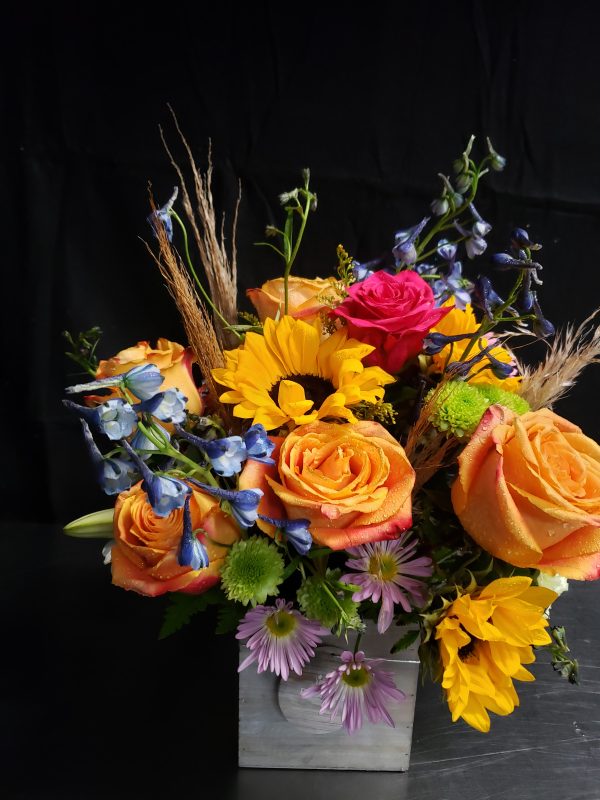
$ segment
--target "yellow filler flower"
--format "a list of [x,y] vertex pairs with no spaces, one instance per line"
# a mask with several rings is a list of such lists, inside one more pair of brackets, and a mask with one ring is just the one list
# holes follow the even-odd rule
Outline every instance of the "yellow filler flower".
[[347,330],[343,327],[323,341],[316,326],[284,315],[278,322],[266,318],[264,325],[264,336],[250,331],[241,346],[234,350],[225,351],[226,367],[212,370],[215,380],[231,389],[220,396],[221,403],[235,403],[234,415],[264,425],[267,430],[276,429],[291,420],[298,425],[305,424],[328,417],[345,419],[350,422],[358,421],[349,408],[363,401],[374,403],[383,398],[385,384],[393,383],[394,378],[379,367],[364,367],[361,361],[375,348],[348,337]]
[[531,578],[519,576],[495,580],[487,586],[472,593],[459,595],[446,609],[446,615],[436,628],[443,668],[442,686],[445,690],[453,722],[462,717],[470,726],[487,733],[490,727],[489,711],[502,715],[509,715],[520,704],[512,680],[533,681],[534,677],[523,665],[536,661],[531,647],[549,644],[552,640],[545,629],[549,624],[543,612],[559,595],[546,588],[531,585]]

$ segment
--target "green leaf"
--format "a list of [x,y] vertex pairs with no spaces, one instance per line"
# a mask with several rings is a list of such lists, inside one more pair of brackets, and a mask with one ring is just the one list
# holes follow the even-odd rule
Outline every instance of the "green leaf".
[[218,602],[210,591],[200,595],[191,595],[180,593],[169,593],[169,604],[165,610],[163,621],[158,637],[161,641],[181,629],[184,625],[188,624],[193,616],[198,613],[205,610],[211,604]]
[[284,570],[282,580],[285,580],[290,577],[297,568],[301,560],[300,556],[295,556],[290,562]]
[[308,558],[313,559],[319,558],[329,554],[333,551],[327,547],[317,549],[311,550],[307,555]]
[[64,533],[70,536],[81,538],[112,538],[113,534],[113,526],[114,508],[95,512],[83,516],[67,524],[63,529]]
[[246,609],[242,604],[230,602],[219,608],[217,614],[217,623],[215,631],[218,634],[226,634],[236,630],[239,623],[246,613]]
[[554,626],[549,630],[553,641],[548,647],[552,657],[551,663],[554,670],[558,672],[572,684],[578,684],[579,680],[579,668],[578,661],[569,657],[567,654],[571,651],[567,644],[565,628],[562,626]]
[[410,630],[394,644],[391,650],[391,653],[396,653],[402,650],[409,648],[416,640],[419,636],[420,632],[420,629],[413,629],[415,630]]

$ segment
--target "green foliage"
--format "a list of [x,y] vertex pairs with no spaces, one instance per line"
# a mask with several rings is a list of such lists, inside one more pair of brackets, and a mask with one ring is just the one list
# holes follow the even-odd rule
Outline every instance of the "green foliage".
[[62,335],[71,349],[64,353],[70,359],[80,366],[84,371],[95,377],[98,364],[98,359],[95,353],[102,331],[97,325],[88,330],[74,335],[67,331],[63,331]]
[[420,634],[420,628],[407,631],[393,646],[390,653],[396,653],[400,651],[404,650],[408,648],[416,641]]
[[180,593],[169,593],[168,597],[169,603],[165,610],[162,624],[158,638],[162,640],[170,636],[189,623],[194,615],[207,609],[210,605],[223,602],[224,598],[221,591],[217,589],[211,589],[201,595],[191,595]]
[[563,626],[555,626],[550,629],[550,634],[552,638],[552,643],[548,645],[552,658],[552,666],[560,675],[568,680],[572,684],[578,684],[579,680],[578,665],[578,660],[569,658],[567,654],[570,650],[567,644],[565,629]]
[[314,575],[305,579],[298,590],[297,597],[300,607],[308,618],[318,620],[324,627],[335,629],[339,633],[343,630],[349,628],[355,629],[361,627],[361,621],[358,611],[358,604],[352,600],[353,587],[340,583],[341,570],[327,570],[326,575]]
[[434,682],[441,682],[443,673],[443,666],[440,659],[438,642],[431,638],[429,640],[421,644],[418,652],[421,665],[421,679],[423,685],[428,678]]
[[217,614],[217,623],[215,631],[218,634],[226,634],[235,631],[239,623],[246,613],[246,609],[240,604],[231,602],[218,608]]

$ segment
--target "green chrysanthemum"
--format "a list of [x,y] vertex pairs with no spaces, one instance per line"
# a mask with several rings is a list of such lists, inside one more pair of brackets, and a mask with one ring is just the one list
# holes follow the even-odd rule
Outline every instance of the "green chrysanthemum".
[[276,546],[263,537],[252,537],[245,540],[239,541],[233,545],[221,573],[221,582],[229,600],[233,600],[246,604],[250,603],[254,605],[265,602],[268,595],[277,595],[279,584],[283,581],[284,561]]
[[325,628],[336,628],[342,626],[348,628],[360,628],[361,622],[358,612],[358,605],[347,592],[339,592],[330,584],[340,579],[341,570],[327,570],[326,578],[316,575],[305,579],[297,592],[297,599],[301,609],[307,617],[319,621]]
[[[430,419],[433,425],[441,431],[450,433],[459,438],[472,435],[488,407],[494,404],[498,404],[508,408],[519,414],[529,411],[529,405],[525,399],[516,394],[488,384],[472,384],[462,381],[450,381],[440,389]],[[435,390],[431,390],[428,396],[430,398]]]
[[486,399],[489,405],[498,404],[513,410],[516,414],[520,415],[529,411],[530,407],[529,403],[521,396],[513,392],[510,392],[496,386],[487,384],[478,384],[476,388]]
[[[450,381],[439,390],[430,420],[438,430],[451,433],[459,438],[463,436],[472,434],[489,405],[488,401],[475,387],[463,381]],[[428,398],[434,391],[433,389]]]

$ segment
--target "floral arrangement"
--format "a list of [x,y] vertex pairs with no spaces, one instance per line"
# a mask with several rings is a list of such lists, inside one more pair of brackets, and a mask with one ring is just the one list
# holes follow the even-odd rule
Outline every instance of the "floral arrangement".
[[[577,663],[568,654],[564,629],[549,623],[549,610],[570,579],[593,580],[600,575],[600,448],[575,425],[550,410],[587,364],[599,361],[600,335],[586,324],[558,335],[540,309],[540,246],[526,229],[513,230],[506,251],[490,256],[488,273],[462,267],[484,254],[490,227],[473,205],[481,178],[506,164],[489,142],[481,162],[474,161],[472,137],[432,204],[430,216],[396,234],[391,249],[373,261],[358,262],[339,245],[331,276],[304,278],[291,274],[307,223],[318,202],[305,170],[301,186],[281,195],[283,223],[268,226],[263,246],[284,263],[279,275],[247,293],[256,313],[237,312],[235,225],[230,249],[212,203],[211,170],[199,172],[186,144],[193,181],[192,195],[176,162],[183,212],[177,211],[178,193],[149,216],[157,247],[147,245],[181,314],[189,344],[141,341],[106,360],[97,361],[98,328],[69,338],[71,356],[93,380],[68,387],[67,407],[77,415],[103,490],[117,499],[114,508],[88,515],[66,526],[67,534],[110,536],[103,552],[115,585],[152,597],[169,594],[161,636],[172,634],[201,610],[217,607],[217,632],[232,631],[248,650],[240,667],[273,672],[284,681],[309,663],[324,635],[334,632],[347,643],[337,668],[303,693],[321,698],[321,712],[340,717],[350,734],[367,721],[393,724],[388,708],[405,697],[389,673],[360,649],[361,633],[370,621],[380,633],[398,628],[394,652],[418,642],[423,672],[441,684],[453,721],[460,718],[483,733],[490,729],[490,712],[507,716],[519,703],[516,684],[535,679],[528,669],[538,647],[550,648],[553,667],[571,682],[577,681]],[[513,344],[516,338],[547,341],[546,357],[534,367],[519,362]]]

